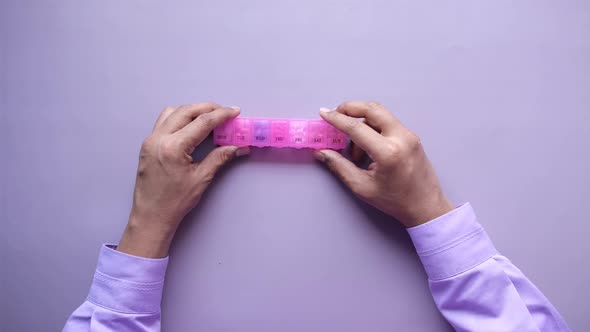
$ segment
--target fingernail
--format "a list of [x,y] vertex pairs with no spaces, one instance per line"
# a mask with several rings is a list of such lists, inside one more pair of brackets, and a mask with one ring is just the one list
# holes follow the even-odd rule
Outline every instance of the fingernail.
[[248,155],[250,154],[250,148],[248,147],[240,147],[235,153],[237,157]]
[[331,109],[324,107],[322,107],[319,109],[321,113],[327,113],[332,111]]
[[316,150],[312,152],[314,153],[313,154],[314,158],[322,162],[323,162],[327,159],[326,158],[325,154],[320,151]]
[[239,112],[241,109],[239,106],[231,106],[229,107]]

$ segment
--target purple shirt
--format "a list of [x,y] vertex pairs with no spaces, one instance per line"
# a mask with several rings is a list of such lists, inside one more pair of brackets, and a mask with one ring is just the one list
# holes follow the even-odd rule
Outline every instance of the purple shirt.
[[[438,309],[457,331],[570,331],[562,317],[541,292],[505,257],[498,253],[482,226],[478,223],[472,207],[467,203],[450,212],[427,223],[407,229],[428,275],[429,286]],[[69,318],[63,331],[160,331],[160,304],[168,258],[150,259],[132,256],[116,251],[113,246],[106,245],[101,248],[98,264],[87,299]]]

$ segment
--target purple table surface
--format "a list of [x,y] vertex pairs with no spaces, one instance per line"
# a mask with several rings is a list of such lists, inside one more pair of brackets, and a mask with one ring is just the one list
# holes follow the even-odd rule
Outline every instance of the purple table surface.
[[[315,118],[319,107],[333,107],[347,99],[381,101],[422,138],[447,192],[455,203],[471,201],[499,250],[513,260],[549,297],[575,331],[590,329],[587,301],[590,295],[588,204],[590,195],[590,3],[586,1],[241,1],[27,1],[5,0],[0,5],[1,173],[1,261],[0,331],[57,331],[87,294],[101,242],[117,242],[128,216],[139,147],[163,106],[210,100],[241,107],[245,116]],[[185,221],[173,246],[163,304],[164,331],[448,331],[449,326],[437,311],[429,293],[424,272],[404,230],[383,215],[358,202],[305,150],[263,149],[225,169],[198,208]]]

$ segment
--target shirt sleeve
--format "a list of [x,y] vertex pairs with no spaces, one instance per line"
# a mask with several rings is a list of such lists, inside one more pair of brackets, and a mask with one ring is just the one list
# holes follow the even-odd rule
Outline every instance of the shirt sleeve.
[[467,203],[450,212],[427,223],[407,229],[428,276],[430,289],[436,304],[441,313],[457,331],[570,331],[564,320],[548,300],[523,273],[506,258],[498,253],[482,226],[478,223],[472,207]]
[[72,313],[65,325],[63,332],[75,332],[90,331],[94,332],[117,331],[125,332],[130,331],[160,331],[160,306],[165,274],[169,258],[151,259],[133,256],[117,251],[113,245],[104,245],[101,249],[97,266],[89,293],[85,302]]

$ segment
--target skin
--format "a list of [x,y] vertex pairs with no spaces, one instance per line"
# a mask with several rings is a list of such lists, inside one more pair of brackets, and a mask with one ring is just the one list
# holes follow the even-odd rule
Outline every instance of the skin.
[[[119,251],[140,257],[157,258],[166,257],[178,226],[187,213],[196,206],[218,170],[235,157],[249,154],[250,150],[246,147],[226,146],[216,148],[201,161],[192,160],[191,153],[209,134],[217,126],[239,114],[239,107],[223,107],[214,103],[200,103],[176,107],[168,107],[160,115],[151,134],[144,142],[141,148],[132,208],[127,226],[117,247]],[[360,160],[366,154],[372,161],[367,170],[362,169],[336,151],[330,150],[314,151],[314,156],[323,163],[347,186],[361,199],[393,217],[408,228],[427,222],[452,210],[453,206],[444,195],[434,170],[425,153],[418,137],[406,128],[382,105],[372,102],[345,102],[332,111],[323,110],[319,113],[323,119],[349,135],[352,141],[351,153],[354,160]]]
[[332,150],[315,151],[314,156],[321,161],[354,193],[362,200],[395,218],[406,227],[413,227],[431,220],[453,210],[453,206],[444,194],[434,170],[424,151],[419,137],[409,130],[383,106],[374,102],[345,102],[332,111],[324,109],[320,112],[322,118],[348,135],[352,139],[351,155],[353,159],[360,160],[365,153],[372,161],[367,170],[361,169],[337,152]]
[[212,181],[216,173],[222,166],[235,157],[249,154],[249,148],[239,148],[235,146],[218,147],[212,151],[201,161],[192,160],[191,153],[209,134],[217,126],[238,115],[240,111],[237,107],[229,108],[213,103],[201,103],[176,107],[168,107],[160,115],[150,136],[144,141],[140,152],[133,203],[128,223],[116,250],[137,256],[155,258],[166,257],[175,232],[184,216],[197,205],[206,189]]

